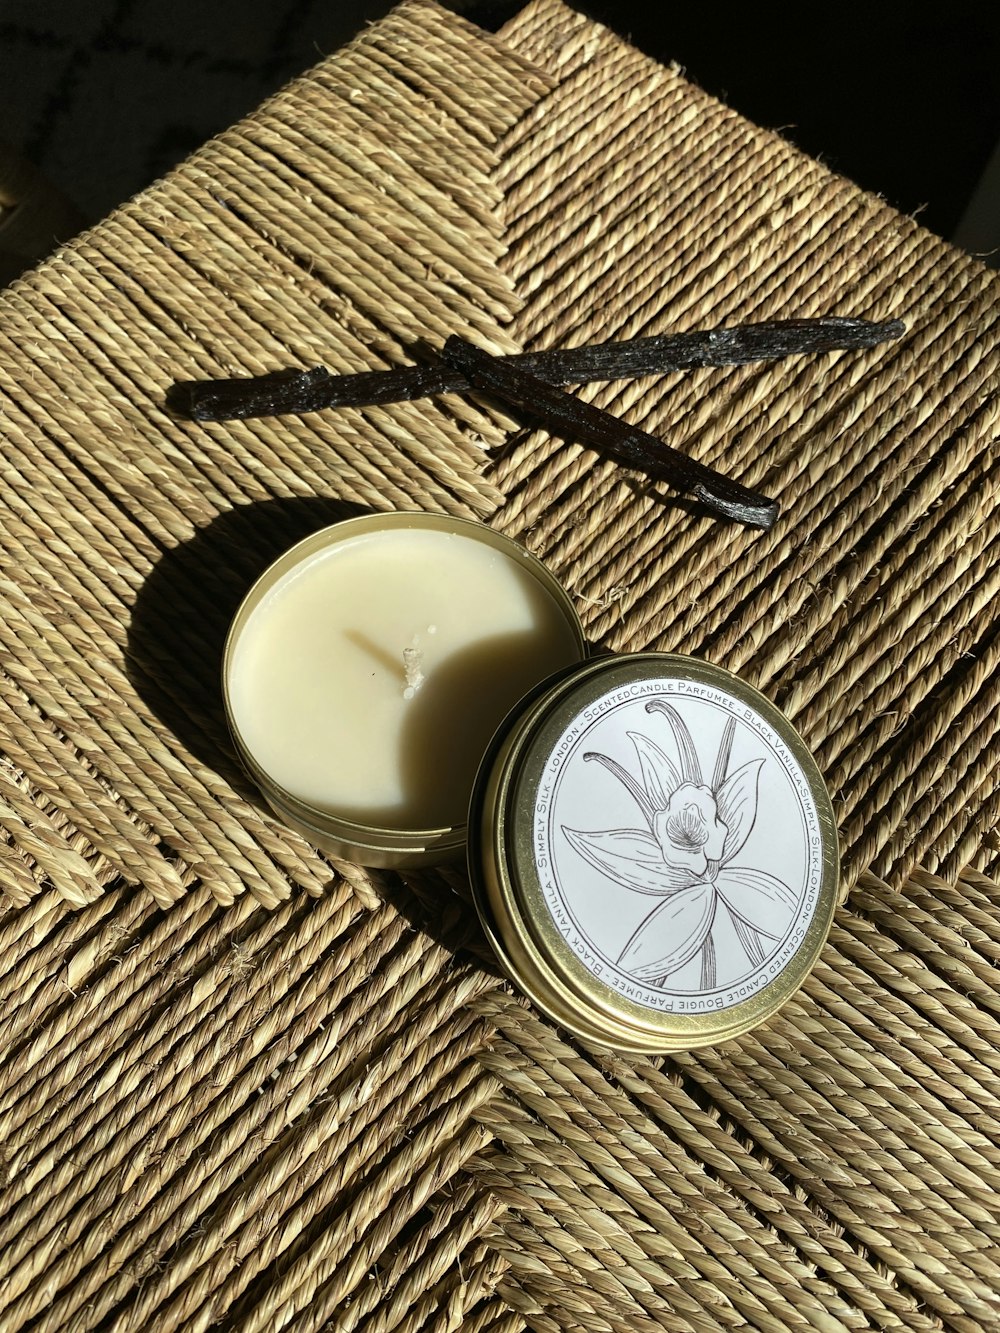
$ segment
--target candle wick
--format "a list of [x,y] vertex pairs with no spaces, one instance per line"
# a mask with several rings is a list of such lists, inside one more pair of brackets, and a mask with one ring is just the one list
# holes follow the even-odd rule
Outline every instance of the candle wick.
[[413,645],[403,650],[403,656],[406,685],[403,693],[405,699],[412,699],[424,681],[425,677],[422,669],[423,653],[417,644],[417,637],[415,634]]

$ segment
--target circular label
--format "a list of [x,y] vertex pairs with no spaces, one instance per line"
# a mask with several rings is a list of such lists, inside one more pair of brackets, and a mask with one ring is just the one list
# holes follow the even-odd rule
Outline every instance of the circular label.
[[784,734],[746,700],[701,679],[665,676],[635,680],[602,693],[577,713],[548,751],[535,793],[532,848],[541,897],[561,947],[625,1002],[665,1014],[719,1016],[760,996],[786,969],[803,943],[820,902],[825,860],[823,821],[811,781]]

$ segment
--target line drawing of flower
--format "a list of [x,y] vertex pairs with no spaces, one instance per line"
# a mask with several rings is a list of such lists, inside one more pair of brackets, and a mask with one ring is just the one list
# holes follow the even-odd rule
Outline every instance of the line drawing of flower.
[[648,736],[632,730],[626,733],[637,755],[640,780],[608,755],[589,750],[582,758],[602,765],[627,789],[641,811],[646,827],[587,831],[560,826],[571,846],[596,869],[622,887],[660,900],[633,932],[617,959],[618,965],[635,979],[658,989],[701,952],[701,991],[714,990],[719,983],[714,931],[719,913],[728,913],[737,939],[751,965],[760,965],[777,949],[798,908],[798,897],[780,878],[762,869],[733,864],[756,824],[760,774],[765,758],[752,759],[728,773],[737,720],[730,716],[725,726],[710,781],[706,782],[691,732],[672,702],[658,697],[646,701],[645,712],[666,717],[677,754],[677,763]]

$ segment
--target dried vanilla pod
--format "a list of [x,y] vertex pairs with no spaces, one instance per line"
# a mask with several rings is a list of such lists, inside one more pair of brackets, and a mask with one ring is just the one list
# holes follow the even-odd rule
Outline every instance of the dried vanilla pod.
[[[901,336],[906,327],[899,319],[880,322],[844,317],[768,321],[706,331],[653,336],[514,355],[502,358],[544,381],[556,385],[627,378],[711,366],[730,366],[792,355],[869,348]],[[319,366],[308,370],[283,370],[256,377],[177,382],[167,391],[167,405],[179,413],[200,420],[223,420],[318,411],[333,407],[373,405],[468,390],[470,381],[456,368],[438,364],[336,375]]]
[[306,370],[285,369],[260,376],[198,381],[179,381],[170,386],[166,396],[167,406],[178,413],[196,420],[217,421],[313,412],[333,407],[375,405],[388,402],[405,401],[450,391],[448,381],[457,378],[438,365],[387,371],[368,371],[336,376],[321,366]]
[[475,387],[524,412],[534,423],[593,448],[629,467],[636,468],[701,501],[714,512],[749,526],[769,529],[780,511],[777,502],[728,478],[612,414],[547,383],[524,369],[523,362],[509,357],[495,357],[453,335],[444,345],[445,362],[462,372]]

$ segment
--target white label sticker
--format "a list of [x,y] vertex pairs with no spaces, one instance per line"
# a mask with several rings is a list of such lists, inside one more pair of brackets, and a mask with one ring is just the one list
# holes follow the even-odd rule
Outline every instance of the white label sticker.
[[630,1001],[662,1012],[698,1014],[722,1012],[757,995],[783,971],[802,943],[819,901],[823,872],[823,838],[817,806],[805,774],[780,733],[749,704],[712,685],[689,679],[648,679],[615,688],[581,711],[555,744],[545,764],[537,792],[533,845],[544,901],[566,946],[597,978]]

